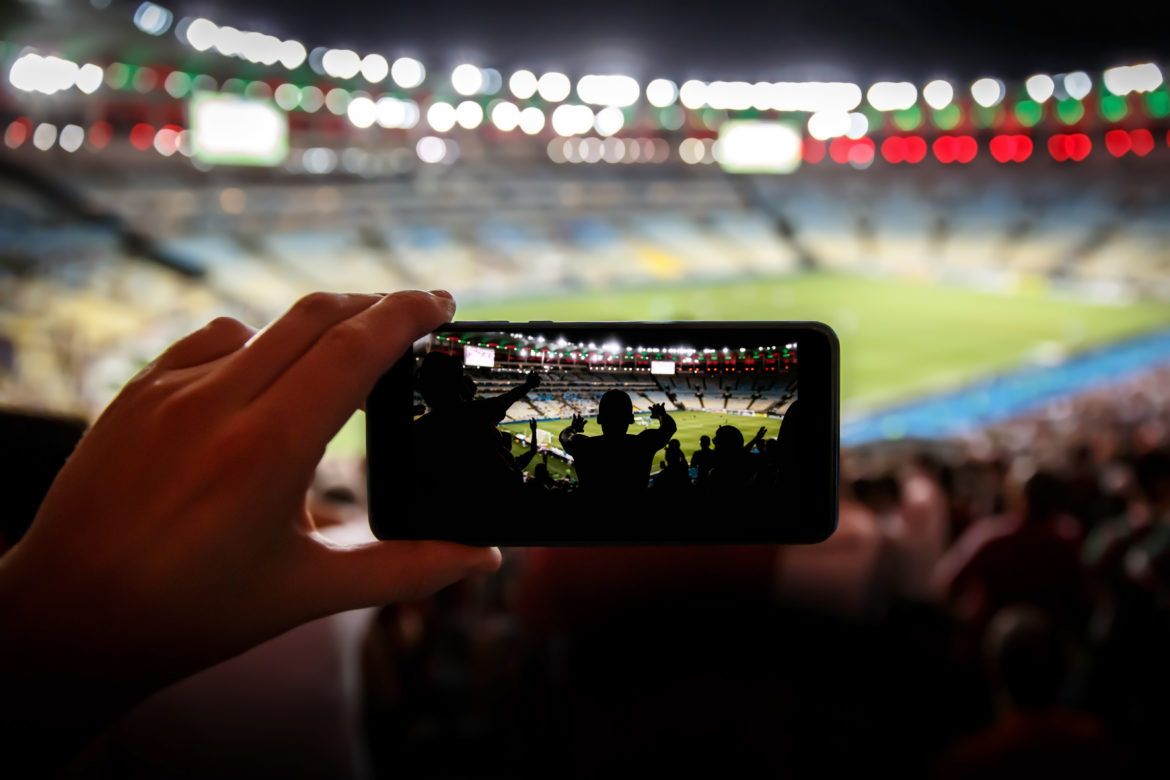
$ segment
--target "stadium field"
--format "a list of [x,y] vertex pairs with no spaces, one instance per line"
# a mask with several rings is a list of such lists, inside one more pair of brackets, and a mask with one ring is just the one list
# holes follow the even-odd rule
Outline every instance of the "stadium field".
[[[1007,293],[992,293],[930,283],[824,274],[806,274],[782,279],[759,279],[685,285],[664,285],[560,296],[533,297],[460,305],[458,319],[661,320],[684,319],[820,320],[833,326],[842,341],[842,411],[846,415],[954,387],[1026,364],[1170,326],[1170,308],[1159,302],[1104,304],[1058,296],[1036,288]],[[339,434],[329,449],[334,454],[364,452],[364,420],[359,413]]]
[[[678,430],[674,437],[679,440],[688,461],[695,450],[699,449],[699,441],[702,434],[713,435],[718,427],[725,424],[737,426],[743,433],[746,441],[754,437],[761,426],[766,428],[768,437],[775,437],[779,429],[779,420],[762,416],[757,417],[697,411],[669,412],[677,424]],[[562,430],[568,427],[570,419],[538,422],[538,428],[549,432],[553,438],[553,446],[560,447],[556,440]],[[511,432],[528,435],[529,424],[524,421],[501,426]],[[567,469],[561,461],[549,458],[549,470],[556,476],[562,476]],[[594,417],[589,417],[584,433],[588,435],[598,435],[602,432]],[[628,433],[635,434],[645,429],[637,420]],[[650,423],[648,427],[657,427],[658,423],[649,419],[649,415],[637,415]],[[518,456],[526,449],[516,444],[512,452]],[[538,460],[534,460],[527,470],[530,474]],[[655,463],[655,471],[659,465]]]
[[740,320],[820,320],[834,327],[842,343],[842,410],[849,411],[907,399],[932,390],[952,387],[1044,357],[1094,346],[1170,325],[1170,308],[1159,302],[1098,304],[1056,296],[1037,289],[1002,294],[901,280],[808,273],[790,278],[629,289],[565,296],[552,296],[460,306],[458,319],[660,320],[683,319]]

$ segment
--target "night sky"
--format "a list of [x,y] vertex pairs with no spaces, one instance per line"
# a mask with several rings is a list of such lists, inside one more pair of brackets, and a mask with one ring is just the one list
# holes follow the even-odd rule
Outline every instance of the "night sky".
[[1016,79],[1037,71],[1098,70],[1114,64],[1152,59],[1164,62],[1170,51],[1170,7],[1123,2],[1022,4],[931,1],[923,2],[749,2],[721,0],[706,3],[518,2],[500,3],[451,0],[321,2],[306,0],[176,0],[168,4],[179,14],[203,14],[218,22],[301,39],[308,45],[347,46],[358,50],[417,55],[434,64],[469,61],[506,70],[523,67],[580,73],[601,69],[624,72],[645,79],[657,76],[738,79],[906,79],[920,81],[935,77],[970,78],[986,75]]

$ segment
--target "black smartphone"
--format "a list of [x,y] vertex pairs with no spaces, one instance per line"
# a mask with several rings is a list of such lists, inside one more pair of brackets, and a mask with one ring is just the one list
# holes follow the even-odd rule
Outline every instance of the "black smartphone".
[[443,539],[478,545],[574,545],[812,543],[826,539],[836,527],[839,459],[839,346],[833,330],[816,322],[532,322],[451,322],[421,340],[381,378],[367,401],[367,461],[371,527],[379,539]]

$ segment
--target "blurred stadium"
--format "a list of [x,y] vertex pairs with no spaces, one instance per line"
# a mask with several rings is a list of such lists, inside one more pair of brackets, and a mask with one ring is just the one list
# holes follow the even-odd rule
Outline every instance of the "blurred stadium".
[[[584,775],[646,761],[652,749],[621,735],[679,702],[657,688],[624,711],[603,693],[675,673],[710,712],[741,707],[761,729],[723,738],[760,768],[868,769],[863,755],[921,777],[995,721],[994,704],[1008,683],[980,667],[995,609],[1024,601],[1045,614],[1007,615],[1020,630],[1061,629],[1072,670],[1060,680],[1062,700],[1093,712],[1105,730],[1076,732],[1089,753],[1065,753],[1066,764],[1103,767],[1102,754],[1136,777],[1159,763],[1165,723],[1170,472],[1170,93],[1162,72],[1165,46],[1138,59],[908,79],[885,70],[841,78],[841,67],[778,72],[761,51],[755,69],[648,62],[628,75],[621,67],[572,70],[545,51],[526,59],[427,55],[406,45],[357,49],[282,33],[282,5],[37,0],[0,11],[0,405],[93,419],[133,373],[179,336],[222,313],[261,325],[308,292],[448,288],[459,302],[460,320],[754,319],[828,322],[842,341],[843,525],[834,540],[816,549],[655,558],[649,551],[539,551],[510,558],[500,584],[455,590],[433,603],[386,608],[364,657],[374,684],[365,713],[374,765],[380,772],[403,755],[411,768],[429,766],[431,749],[505,744],[485,775],[568,750]],[[959,574],[986,520],[1012,515],[1054,523],[1036,555],[982,569],[974,597]],[[331,447],[317,501],[332,512],[361,504],[362,419],[356,417]],[[802,610],[797,644],[749,600],[678,602],[655,620],[639,607],[701,580],[721,594],[750,590]],[[653,650],[691,641],[727,667],[761,674],[738,695],[659,666]],[[606,662],[627,659],[594,632],[602,608],[645,646],[624,675],[609,678]],[[478,777],[476,769],[448,755],[433,774]],[[741,657],[720,642],[729,636],[779,655]],[[1089,585],[1043,580],[1067,561]],[[1031,580],[995,591],[994,577],[1028,569]],[[857,711],[833,711],[819,696],[856,697]],[[780,656],[809,675],[762,673]],[[955,74],[993,37],[983,25]],[[576,656],[546,638],[586,636]],[[1053,654],[1029,656],[1037,669],[1060,665]],[[557,732],[567,711],[583,733]],[[589,409],[540,408],[543,419]],[[1108,32],[1122,16],[1097,9]],[[754,402],[736,391],[724,408]],[[646,385],[644,404],[668,389]]]

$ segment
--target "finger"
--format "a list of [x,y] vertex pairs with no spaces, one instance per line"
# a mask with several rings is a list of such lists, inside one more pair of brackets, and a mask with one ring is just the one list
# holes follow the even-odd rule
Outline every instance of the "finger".
[[223,386],[242,402],[252,401],[310,349],[322,335],[334,326],[349,319],[381,300],[382,296],[374,294],[347,294],[315,292],[301,298],[282,316],[266,328],[222,369]]
[[220,317],[212,320],[203,327],[189,334],[168,347],[155,362],[156,367],[163,370],[172,370],[191,367],[210,362],[236,351],[243,347],[256,333],[255,329],[235,319],[228,317]]
[[345,548],[323,546],[323,558],[312,569],[310,588],[324,611],[329,612],[417,599],[431,594],[467,576],[495,572],[501,564],[502,558],[499,549],[494,547],[474,547],[439,541],[402,541],[398,542],[379,542]]
[[418,291],[392,293],[349,319],[336,325],[320,336],[315,344],[280,376],[254,403],[260,416],[284,431],[295,425],[300,453],[290,452],[290,456],[302,455],[315,465],[328,441],[368,396],[376,381],[398,360],[406,354],[415,340],[433,331],[452,317],[455,305],[450,297]]

